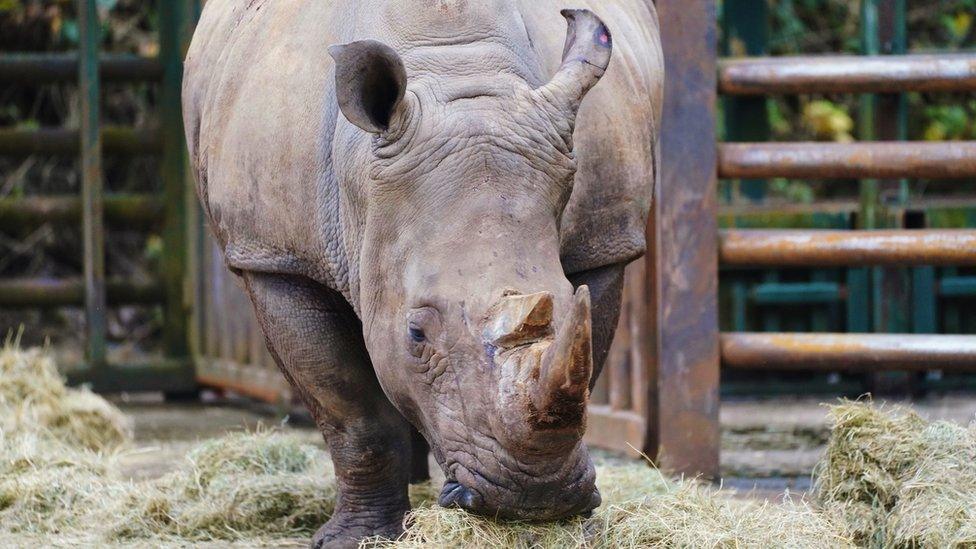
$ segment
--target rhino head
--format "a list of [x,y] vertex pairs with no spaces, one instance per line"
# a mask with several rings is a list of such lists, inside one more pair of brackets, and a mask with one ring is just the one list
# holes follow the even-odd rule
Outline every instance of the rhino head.
[[597,17],[586,10],[563,10],[569,27],[561,66],[549,82],[534,87],[517,75],[465,73],[464,67],[414,67],[409,79],[404,61],[391,47],[375,41],[361,41],[329,49],[336,62],[337,101],[345,120],[338,128],[334,159],[340,179],[360,182],[344,201],[363,205],[343,212],[359,230],[355,246],[359,254],[356,292],[365,341],[382,387],[393,403],[426,437],[447,478],[439,503],[491,516],[525,519],[551,519],[590,511],[600,504],[593,467],[582,439],[592,371],[590,294],[586,286],[574,289],[560,263],[560,219],[572,192],[576,166],[573,151],[573,131],[580,102],[605,72],[611,56],[611,34]]

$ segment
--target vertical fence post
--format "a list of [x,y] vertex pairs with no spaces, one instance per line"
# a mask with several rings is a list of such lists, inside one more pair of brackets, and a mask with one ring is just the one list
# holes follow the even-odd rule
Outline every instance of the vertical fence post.
[[653,446],[650,451],[667,470],[716,478],[719,473],[719,344],[717,305],[718,268],[716,183],[717,17],[715,0],[657,0],[665,62],[665,103],[662,123],[661,166],[650,230],[649,268],[654,351],[651,371],[655,374],[648,401],[652,405],[647,438]]
[[[870,270],[871,322],[872,332],[906,333],[912,331],[911,297],[912,291],[912,270],[904,267],[875,267]],[[906,11],[905,0],[862,0],[862,53],[866,55],[881,55],[904,54],[906,50]],[[862,97],[859,116],[860,139],[889,141],[904,140],[907,136],[907,102],[904,94],[871,94]],[[862,183],[862,211],[865,221],[863,228],[904,228],[904,208],[908,199],[908,185],[906,180],[867,180]],[[902,372],[886,372],[868,375],[869,390],[874,393],[904,392],[912,387],[916,375]]]
[[188,304],[183,301],[186,260],[185,149],[182,118],[181,99],[184,41],[186,34],[186,2],[182,0],[158,1],[160,44],[160,59],[163,69],[160,111],[163,148],[161,171],[165,209],[164,253],[162,263],[162,275],[166,295],[165,310],[164,344],[168,357],[181,359],[188,358],[187,329]]
[[[725,0],[723,8],[724,38],[722,48],[726,55],[734,57],[767,55],[767,0]],[[769,140],[770,128],[766,97],[726,97],[723,101],[725,109],[724,115],[726,140],[732,142],[763,142]],[[744,179],[739,182],[739,195],[753,202],[763,201],[766,193],[766,184],[764,180]]]
[[100,26],[95,0],[77,0],[79,26],[79,92],[81,104],[81,116],[80,123],[81,143],[80,158],[82,181],[82,205],[85,301],[85,311],[87,331],[86,357],[95,379],[106,366],[106,320],[105,257],[103,211],[104,185],[101,158],[100,115],[100,89],[98,63],[98,54],[100,43]]

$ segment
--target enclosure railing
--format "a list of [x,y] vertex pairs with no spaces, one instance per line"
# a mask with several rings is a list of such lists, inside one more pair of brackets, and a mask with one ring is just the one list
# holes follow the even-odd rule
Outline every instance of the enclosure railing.
[[[718,61],[714,47],[716,24],[714,1],[659,1],[668,77],[664,127],[662,171],[657,220],[652,227],[658,234],[658,269],[651,283],[662,289],[652,321],[657,321],[657,384],[656,448],[666,468],[717,476],[719,449],[717,405],[720,361],[726,368],[762,370],[781,369],[878,371],[935,369],[976,372],[976,336],[922,335],[915,334],[737,333],[718,334],[714,321],[715,265],[705,254],[714,253],[724,267],[935,265],[976,266],[976,230],[878,230],[869,219],[862,219],[862,231],[724,229],[714,241],[699,235],[714,228],[707,220],[717,213],[710,196],[717,178],[910,178],[947,179],[976,178],[976,143],[865,142],[854,144],[806,143],[720,143],[714,156],[707,152],[714,138],[715,112],[700,105],[714,103],[716,91],[726,95],[753,96],[822,92],[866,94],[917,91],[976,91],[976,55],[919,55],[752,58]],[[864,0],[865,19],[878,33],[877,20],[894,21],[905,2],[896,0]],[[862,195],[878,191],[875,181],[862,186]],[[713,352],[705,342],[714,337],[720,344]]]
[[[185,158],[180,101],[183,51],[189,32],[186,2],[159,2],[159,58],[145,58],[132,55],[100,55],[101,31],[96,0],[77,0],[79,47],[77,53],[11,54],[0,55],[0,82],[31,84],[77,82],[80,107],[79,129],[48,128],[32,130],[0,129],[0,154],[15,156],[38,154],[77,156],[80,160],[81,188],[80,196],[32,196],[0,199],[0,228],[12,229],[44,223],[80,224],[83,244],[83,276],[67,279],[0,279],[0,307],[39,307],[84,306],[85,315],[85,365],[69,372],[70,382],[90,382],[97,391],[139,390],[188,391],[196,386],[187,346],[186,309],[183,294],[185,270]],[[163,306],[165,359],[141,364],[109,364],[106,342],[106,307],[124,304],[158,304]],[[141,229],[163,226],[164,260],[157,279],[143,283],[105,278],[105,224]],[[102,127],[100,106],[102,82],[154,82],[160,84],[159,128],[148,129]],[[106,194],[101,160],[104,154],[159,154],[163,191],[159,194],[126,195]]]

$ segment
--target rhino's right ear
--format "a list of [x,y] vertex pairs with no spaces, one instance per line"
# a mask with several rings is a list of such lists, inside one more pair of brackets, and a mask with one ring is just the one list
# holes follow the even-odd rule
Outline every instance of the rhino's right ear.
[[390,47],[373,39],[329,47],[329,52],[336,64],[335,77],[338,104],[344,116],[353,124],[367,132],[380,133],[389,129],[391,121],[398,108],[402,105],[407,83],[406,71],[400,56]]

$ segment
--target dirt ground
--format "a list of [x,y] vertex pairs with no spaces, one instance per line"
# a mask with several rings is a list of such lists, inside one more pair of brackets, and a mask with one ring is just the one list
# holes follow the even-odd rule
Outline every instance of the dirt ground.
[[[821,456],[828,434],[826,410],[819,399],[778,399],[724,401],[721,411],[722,431],[722,484],[738,491],[742,497],[779,499],[785,492],[801,496],[810,489],[810,472]],[[323,444],[318,434],[309,424],[294,421],[279,411],[250,404],[246,401],[214,401],[202,404],[165,404],[159,397],[149,396],[137,400],[123,399],[117,403],[134,419],[136,440],[135,447],[124,459],[124,469],[134,480],[157,477],[175,468],[195,443],[230,431],[259,426],[278,426],[301,433],[314,443]],[[909,403],[927,419],[948,419],[965,425],[976,419],[976,395],[935,397]],[[626,459],[604,452],[595,451],[601,460]],[[431,469],[437,477],[439,471],[432,461]]]

